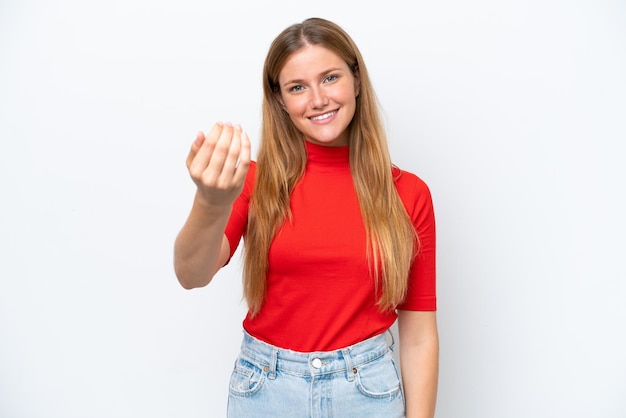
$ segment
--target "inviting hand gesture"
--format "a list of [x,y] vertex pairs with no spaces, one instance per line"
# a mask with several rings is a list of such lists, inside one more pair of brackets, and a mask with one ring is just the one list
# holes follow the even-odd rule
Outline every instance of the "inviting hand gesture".
[[187,158],[186,164],[189,172],[198,189],[197,198],[211,207],[230,206],[241,192],[251,159],[251,148],[249,138],[239,125],[234,126],[229,123],[221,123],[217,122],[206,135],[202,132],[198,133]]

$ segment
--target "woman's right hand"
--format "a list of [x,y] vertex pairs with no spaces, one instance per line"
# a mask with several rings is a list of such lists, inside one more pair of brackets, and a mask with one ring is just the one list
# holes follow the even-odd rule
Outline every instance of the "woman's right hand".
[[202,132],[198,133],[187,158],[186,162],[187,168],[197,188],[197,194],[196,199],[213,208],[224,207],[230,207],[241,192],[250,163],[251,157],[251,148],[249,138],[239,125],[234,126],[229,123],[223,123],[217,122],[206,135]]

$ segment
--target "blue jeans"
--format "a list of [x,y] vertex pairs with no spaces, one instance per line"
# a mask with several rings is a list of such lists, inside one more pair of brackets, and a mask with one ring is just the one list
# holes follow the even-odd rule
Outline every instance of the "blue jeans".
[[354,345],[336,351],[304,353],[278,348],[258,340],[244,332],[243,343],[230,380],[227,416],[231,418],[364,418],[400,418],[405,416],[405,407],[399,374],[391,353],[394,344],[389,345],[384,333]]

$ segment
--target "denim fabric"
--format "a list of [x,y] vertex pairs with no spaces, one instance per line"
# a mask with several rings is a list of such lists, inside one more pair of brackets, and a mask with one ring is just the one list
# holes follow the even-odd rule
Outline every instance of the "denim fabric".
[[281,349],[258,340],[244,332],[242,347],[230,379],[228,409],[228,418],[349,418],[353,417],[400,418],[405,416],[404,400],[398,371],[391,353],[392,346],[388,344],[385,333],[346,348],[329,352],[304,353]]

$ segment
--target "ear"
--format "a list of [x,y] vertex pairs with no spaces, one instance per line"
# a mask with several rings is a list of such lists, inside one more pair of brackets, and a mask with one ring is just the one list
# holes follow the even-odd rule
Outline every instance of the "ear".
[[354,80],[355,86],[355,97],[359,97],[360,93],[360,85],[361,87],[360,79],[358,76],[358,72],[355,77],[355,82]]
[[355,64],[355,67],[353,71],[354,79],[355,97],[359,97],[360,93],[361,82],[360,81],[360,76],[359,71],[357,66]]

